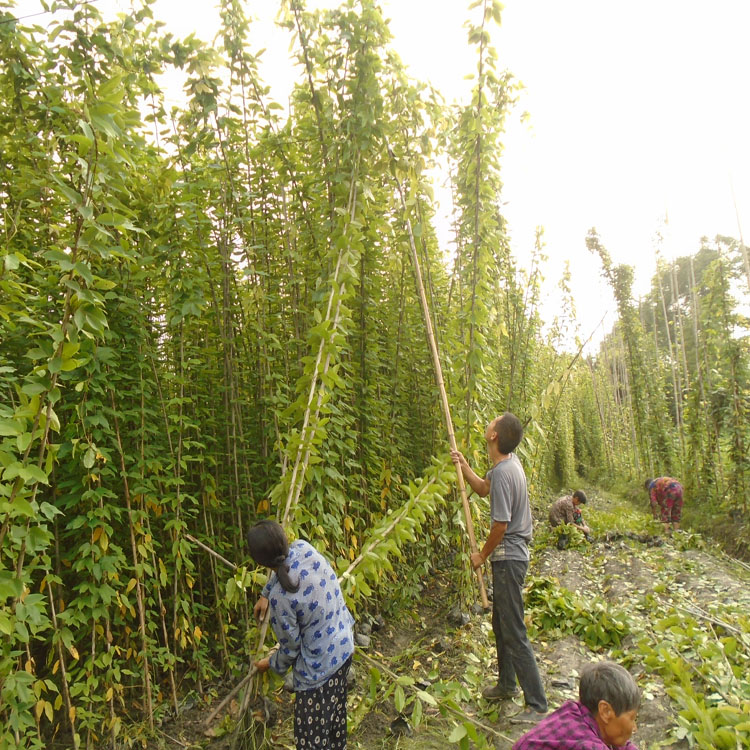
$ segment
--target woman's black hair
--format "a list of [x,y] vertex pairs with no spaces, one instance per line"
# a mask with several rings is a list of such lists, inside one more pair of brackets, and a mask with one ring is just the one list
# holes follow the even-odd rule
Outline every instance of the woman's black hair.
[[289,573],[289,569],[285,562],[289,548],[288,540],[284,531],[279,523],[270,519],[266,519],[259,522],[247,531],[247,541],[250,553],[253,559],[257,564],[271,568],[275,571],[280,582],[285,591],[293,593],[297,591],[300,583],[292,583]]
[[652,478],[648,478],[645,480],[644,487],[647,490],[649,490],[650,486],[654,480]]
[[581,504],[586,504],[587,502],[587,498],[585,494],[582,490],[577,490],[573,493],[573,497],[578,499]]

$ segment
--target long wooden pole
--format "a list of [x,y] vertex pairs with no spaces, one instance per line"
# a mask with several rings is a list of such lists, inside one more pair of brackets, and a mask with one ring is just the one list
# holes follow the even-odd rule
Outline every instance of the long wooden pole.
[[[442,370],[432,324],[411,224],[408,215],[402,187],[397,178],[396,180],[409,239],[416,280],[421,302],[423,315],[429,343],[432,355],[436,378],[440,393],[442,406],[451,450],[455,451],[457,448],[449,404],[443,378]],[[471,553],[477,553],[477,548],[470,508],[463,475],[460,467],[456,465],[457,482],[461,496],[467,532]],[[476,570],[482,607],[486,610],[490,607],[485,587],[482,568]]]

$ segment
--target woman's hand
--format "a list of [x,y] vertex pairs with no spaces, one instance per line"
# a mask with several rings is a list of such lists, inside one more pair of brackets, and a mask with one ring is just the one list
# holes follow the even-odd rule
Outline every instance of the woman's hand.
[[254,665],[258,673],[263,673],[267,671],[270,667],[270,659],[271,658],[267,657],[254,662]]

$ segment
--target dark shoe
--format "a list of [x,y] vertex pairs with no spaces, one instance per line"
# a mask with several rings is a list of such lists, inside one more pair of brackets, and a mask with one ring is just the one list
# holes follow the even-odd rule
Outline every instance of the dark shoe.
[[560,534],[557,541],[557,550],[563,550],[567,548],[569,543],[569,538],[567,534]]
[[546,714],[527,707],[519,713],[510,717],[509,721],[513,724],[536,724],[547,715]]
[[482,691],[482,697],[488,700],[509,700],[520,694],[520,692],[517,688],[510,691],[503,689],[498,685],[495,685],[484,688]]

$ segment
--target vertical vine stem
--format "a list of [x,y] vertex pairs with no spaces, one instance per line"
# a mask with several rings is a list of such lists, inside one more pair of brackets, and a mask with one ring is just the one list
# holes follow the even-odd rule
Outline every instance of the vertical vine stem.
[[138,561],[138,550],[135,535],[135,526],[133,518],[133,512],[122,443],[114,391],[110,389],[110,399],[113,412],[113,418],[115,429],[115,435],[119,453],[120,465],[127,510],[128,514],[130,539],[136,585],[135,587],[139,614],[139,626],[141,637],[143,654],[144,688],[146,693],[147,711],[146,711],[149,728],[153,731],[154,725],[152,691],[149,661],[142,577],[140,571],[141,565]]

